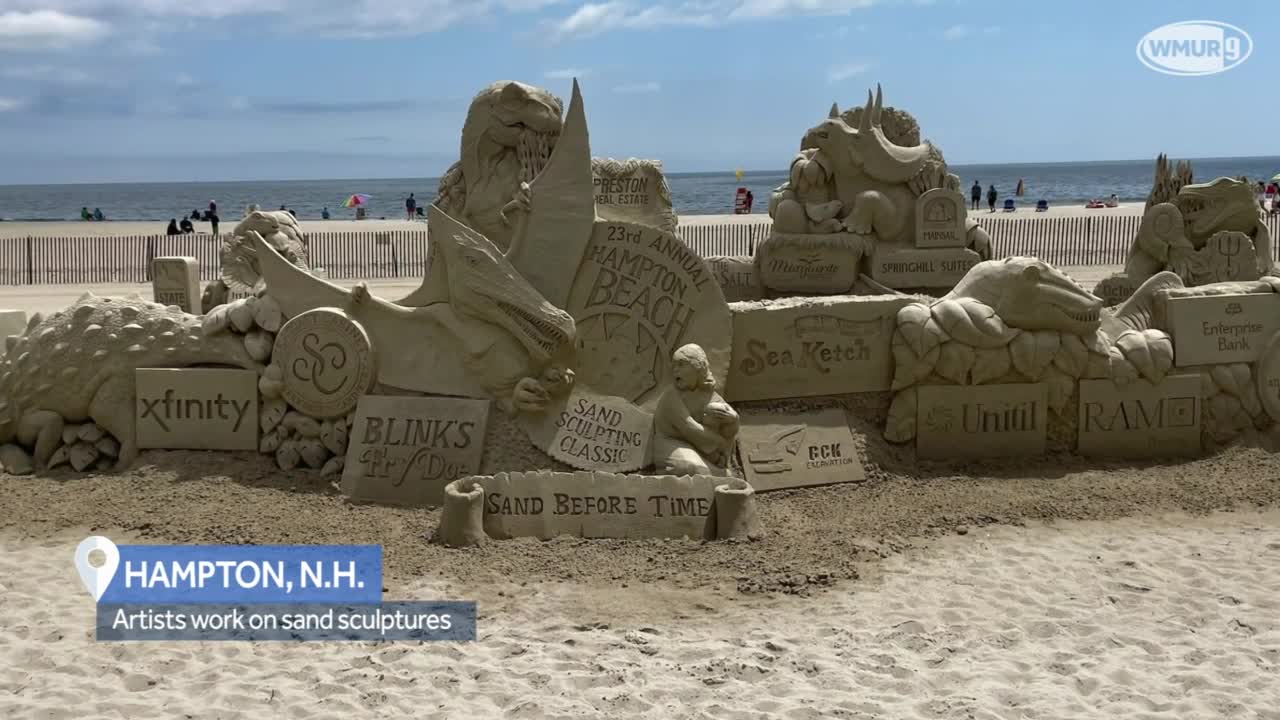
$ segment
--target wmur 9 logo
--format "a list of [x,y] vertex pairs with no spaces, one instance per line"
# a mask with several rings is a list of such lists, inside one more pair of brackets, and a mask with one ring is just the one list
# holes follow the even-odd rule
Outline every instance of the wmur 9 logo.
[[1151,31],[1139,41],[1136,52],[1141,62],[1152,70],[1173,76],[1196,76],[1220,73],[1242,64],[1253,51],[1253,42],[1248,33],[1238,27],[1218,21],[1196,20],[1168,24]]

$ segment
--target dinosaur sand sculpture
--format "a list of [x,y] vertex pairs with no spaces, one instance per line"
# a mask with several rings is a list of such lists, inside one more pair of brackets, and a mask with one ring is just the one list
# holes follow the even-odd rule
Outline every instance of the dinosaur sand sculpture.
[[200,317],[137,298],[117,299],[85,294],[69,307],[46,318],[32,316],[24,335],[6,338],[7,352],[0,366],[0,443],[34,444],[34,458],[38,467],[47,463],[66,424],[92,420],[119,441],[118,468],[127,468],[137,456],[134,397],[135,369],[203,365],[221,365],[260,370],[262,366],[250,357],[242,340],[231,335],[204,336]]
[[563,106],[560,99],[546,90],[513,81],[499,81],[480,91],[469,107],[462,131],[460,158],[442,177],[435,202],[444,212],[482,233],[504,252],[510,245],[515,228],[514,219],[507,214],[512,210],[528,208],[529,200],[521,185],[532,181],[547,163],[561,134]]
[[1008,327],[1026,330],[1052,329],[1079,335],[1090,335],[1100,327],[1103,301],[1085,290],[1071,278],[1056,268],[1036,258],[1026,257],[1011,257],[1000,260],[987,261],[974,266],[939,303],[965,298],[976,300],[991,308]]
[[[779,233],[818,234],[841,232],[875,236],[880,243],[913,244],[915,199],[930,188],[958,188],[959,178],[949,174],[942,153],[929,142],[908,146],[895,144],[885,133],[882,122],[888,109],[884,108],[880,86],[873,97],[869,91],[866,106],[853,115],[859,124],[851,125],[833,104],[827,119],[804,134],[800,153],[792,162],[789,181],[776,189],[769,204],[774,230]],[[973,219],[965,221],[969,242],[983,257],[990,257],[989,238]],[[894,124],[914,127],[914,122]],[[894,111],[896,118],[906,113]]]
[[1125,265],[1125,274],[1132,285],[1139,285],[1158,273],[1168,270],[1176,273],[1188,286],[1204,275],[1201,265],[1205,262],[1202,251],[1215,234],[1226,231],[1242,233],[1252,241],[1254,254],[1252,269],[1258,276],[1272,274],[1271,240],[1262,208],[1258,204],[1253,190],[1246,181],[1222,177],[1207,183],[1193,184],[1189,163],[1178,163],[1176,174],[1169,169],[1167,159],[1162,155],[1157,161],[1156,177],[1139,230]]
[[517,272],[498,249],[482,235],[454,219],[434,205],[429,209],[433,237],[424,288],[415,295],[421,306],[407,307],[373,297],[363,284],[348,291],[291,264],[255,233],[253,238],[269,293],[288,317],[318,307],[342,307],[367,330],[378,356],[378,381],[386,386],[435,394],[495,399],[504,410],[541,408],[549,396],[539,379],[553,361],[570,362],[575,332],[572,317],[550,303]]

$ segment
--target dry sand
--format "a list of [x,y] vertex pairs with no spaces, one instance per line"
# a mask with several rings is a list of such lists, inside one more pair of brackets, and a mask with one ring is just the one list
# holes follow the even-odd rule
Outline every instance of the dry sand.
[[[266,456],[149,451],[130,473],[78,476],[63,470],[41,478],[0,477],[0,717],[67,718],[451,717],[852,718],[1280,718],[1280,457],[1260,448],[1238,447],[1186,464],[1091,463],[1069,455],[1027,462],[917,463],[862,430],[868,482],[762,495],[760,510],[769,535],[759,542],[516,540],[456,551],[426,544],[439,512],[350,505],[311,472],[277,472]],[[91,636],[92,605],[78,585],[70,559],[77,541],[91,532],[133,542],[382,543],[390,599],[478,599],[481,641],[465,645],[95,644]]]

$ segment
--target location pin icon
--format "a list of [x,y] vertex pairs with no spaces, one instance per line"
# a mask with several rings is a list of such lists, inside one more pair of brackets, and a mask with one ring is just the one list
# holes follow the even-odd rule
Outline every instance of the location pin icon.
[[[82,541],[76,549],[75,558],[76,566],[81,579],[88,592],[98,601],[105,592],[119,566],[120,554],[116,545],[104,536],[91,536]],[[103,551],[106,560],[101,567],[93,567],[89,561],[89,554],[95,550]]]

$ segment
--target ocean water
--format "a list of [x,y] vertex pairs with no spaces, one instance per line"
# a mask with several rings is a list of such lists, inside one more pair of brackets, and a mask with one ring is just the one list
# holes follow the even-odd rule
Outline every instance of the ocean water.
[[[439,178],[392,179],[36,185],[0,185],[0,220],[77,220],[81,207],[100,208],[109,220],[150,220],[163,223],[205,208],[214,199],[225,223],[239,217],[244,207],[253,202],[266,210],[287,206],[304,219],[317,219],[326,205],[334,218],[352,218],[354,211],[339,206],[352,192],[370,194],[369,216],[395,218],[403,216],[403,200],[412,192],[422,206],[434,197]],[[1124,201],[1143,201],[1151,186],[1154,164],[1153,160],[1026,164],[952,165],[951,170],[960,176],[965,196],[974,180],[996,187],[1001,200],[1013,196],[1019,178],[1024,181],[1026,192],[1016,202],[1028,206],[1043,198],[1053,205],[1074,205],[1115,193]],[[787,179],[787,170],[747,172],[739,182],[733,172],[675,173],[667,175],[677,213],[683,215],[732,213],[736,188],[748,187],[754,195],[754,213],[766,214],[770,192]],[[1195,159],[1192,164],[1197,182],[1223,176],[1268,179],[1280,172],[1280,156]]]

